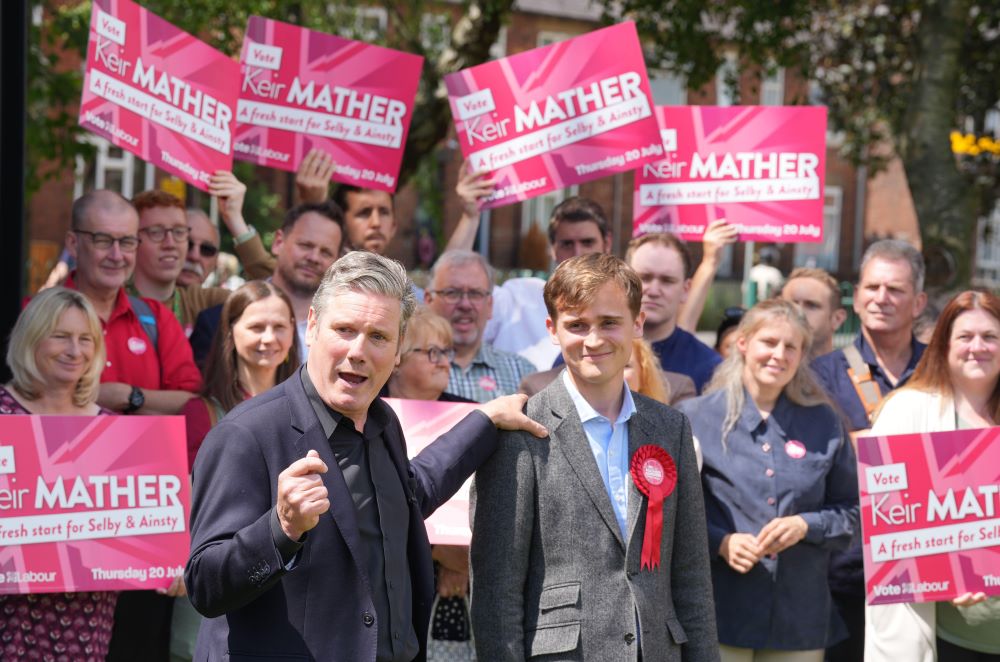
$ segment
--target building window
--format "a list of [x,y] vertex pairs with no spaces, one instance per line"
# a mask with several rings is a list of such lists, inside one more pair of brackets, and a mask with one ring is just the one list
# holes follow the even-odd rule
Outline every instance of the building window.
[[736,53],[731,51],[726,53],[723,62],[717,71],[715,79],[717,100],[715,105],[722,106],[732,106],[739,102],[739,68]]
[[763,78],[762,83],[760,97],[760,104],[767,106],[780,106],[784,104],[785,82],[785,69],[782,67],[777,67],[773,73]]
[[579,194],[579,186],[575,185],[564,189],[554,190],[536,197],[521,202],[521,236],[526,235],[532,224],[537,225],[542,232],[547,235],[550,217],[554,208],[565,199]]
[[649,81],[654,103],[658,106],[679,106],[687,104],[687,82],[684,76],[665,70],[649,69]]
[[387,30],[388,16],[386,9],[379,7],[345,7],[337,3],[327,3],[327,16],[345,27],[338,31],[341,36],[367,42],[376,42],[382,39]]
[[537,46],[540,47],[546,46],[566,40],[578,36],[575,34],[565,32],[549,31],[539,31],[537,39]]
[[838,186],[826,186],[824,194],[823,221],[823,241],[818,243],[795,243],[794,262],[795,267],[808,267],[821,268],[832,273],[837,273],[840,250],[840,234],[842,217],[843,195],[842,188]]
[[109,189],[119,193],[129,200],[138,192],[153,189],[155,184],[155,166],[138,159],[131,153],[114,146],[106,140],[95,135],[89,134],[81,139],[95,145],[97,152],[94,161],[87,163],[80,155],[76,159],[74,190],[74,199],[90,191],[101,189]]
[[980,218],[977,231],[977,246],[975,259],[974,284],[978,286],[996,288],[1000,285],[1000,204],[997,204],[989,216]]

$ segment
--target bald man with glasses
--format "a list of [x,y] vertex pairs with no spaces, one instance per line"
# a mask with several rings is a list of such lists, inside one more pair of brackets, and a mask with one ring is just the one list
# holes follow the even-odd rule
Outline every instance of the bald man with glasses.
[[425,293],[425,302],[435,312],[449,321],[452,326],[455,354],[451,362],[447,392],[483,403],[504,395],[516,393],[523,377],[536,371],[534,364],[519,355],[495,349],[483,340],[484,329],[492,314],[492,296],[493,276],[491,267],[480,254],[466,250],[450,250],[441,255],[432,269],[430,286]]

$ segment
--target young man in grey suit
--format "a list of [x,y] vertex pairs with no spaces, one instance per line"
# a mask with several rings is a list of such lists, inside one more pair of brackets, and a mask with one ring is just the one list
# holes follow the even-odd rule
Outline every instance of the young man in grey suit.
[[[505,434],[496,454],[478,470],[473,496],[472,581],[472,617],[478,658],[492,662],[515,661],[537,656],[550,660],[649,662],[719,660],[703,502],[689,422],[675,410],[626,389],[623,376],[634,338],[642,333],[641,280],[622,260],[606,254],[590,254],[567,260],[559,266],[544,289],[550,335],[561,347],[567,370],[528,402],[527,414],[550,430],[549,443],[534,443],[521,433]],[[661,509],[637,487],[664,496]],[[662,515],[662,530],[656,535],[656,510]]]

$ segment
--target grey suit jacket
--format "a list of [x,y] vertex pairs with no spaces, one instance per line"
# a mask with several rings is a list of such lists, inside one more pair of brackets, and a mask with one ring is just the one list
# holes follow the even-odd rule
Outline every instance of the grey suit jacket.
[[676,410],[639,395],[634,395],[637,411],[628,424],[630,458],[642,444],[655,444],[665,449],[677,464],[678,478],[675,490],[665,501],[660,565],[656,570],[640,569],[647,500],[629,479],[627,533],[624,539],[576,410],[562,380],[558,378],[528,402],[527,415],[546,426],[551,435],[547,443],[520,432],[502,433],[498,451],[477,472],[472,501],[472,618],[478,658],[492,662],[513,661],[544,655],[546,660],[637,661],[640,642],[643,662],[719,660],[701,484],[688,420]]

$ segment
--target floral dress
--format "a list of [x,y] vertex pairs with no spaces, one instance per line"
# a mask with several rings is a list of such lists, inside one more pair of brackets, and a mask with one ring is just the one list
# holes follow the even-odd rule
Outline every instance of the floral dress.
[[[0,660],[44,660],[103,661],[106,657],[111,636],[117,592],[92,592],[0,595]],[[11,394],[6,388],[0,385],[0,415],[31,414]],[[101,414],[113,413],[102,409]]]

